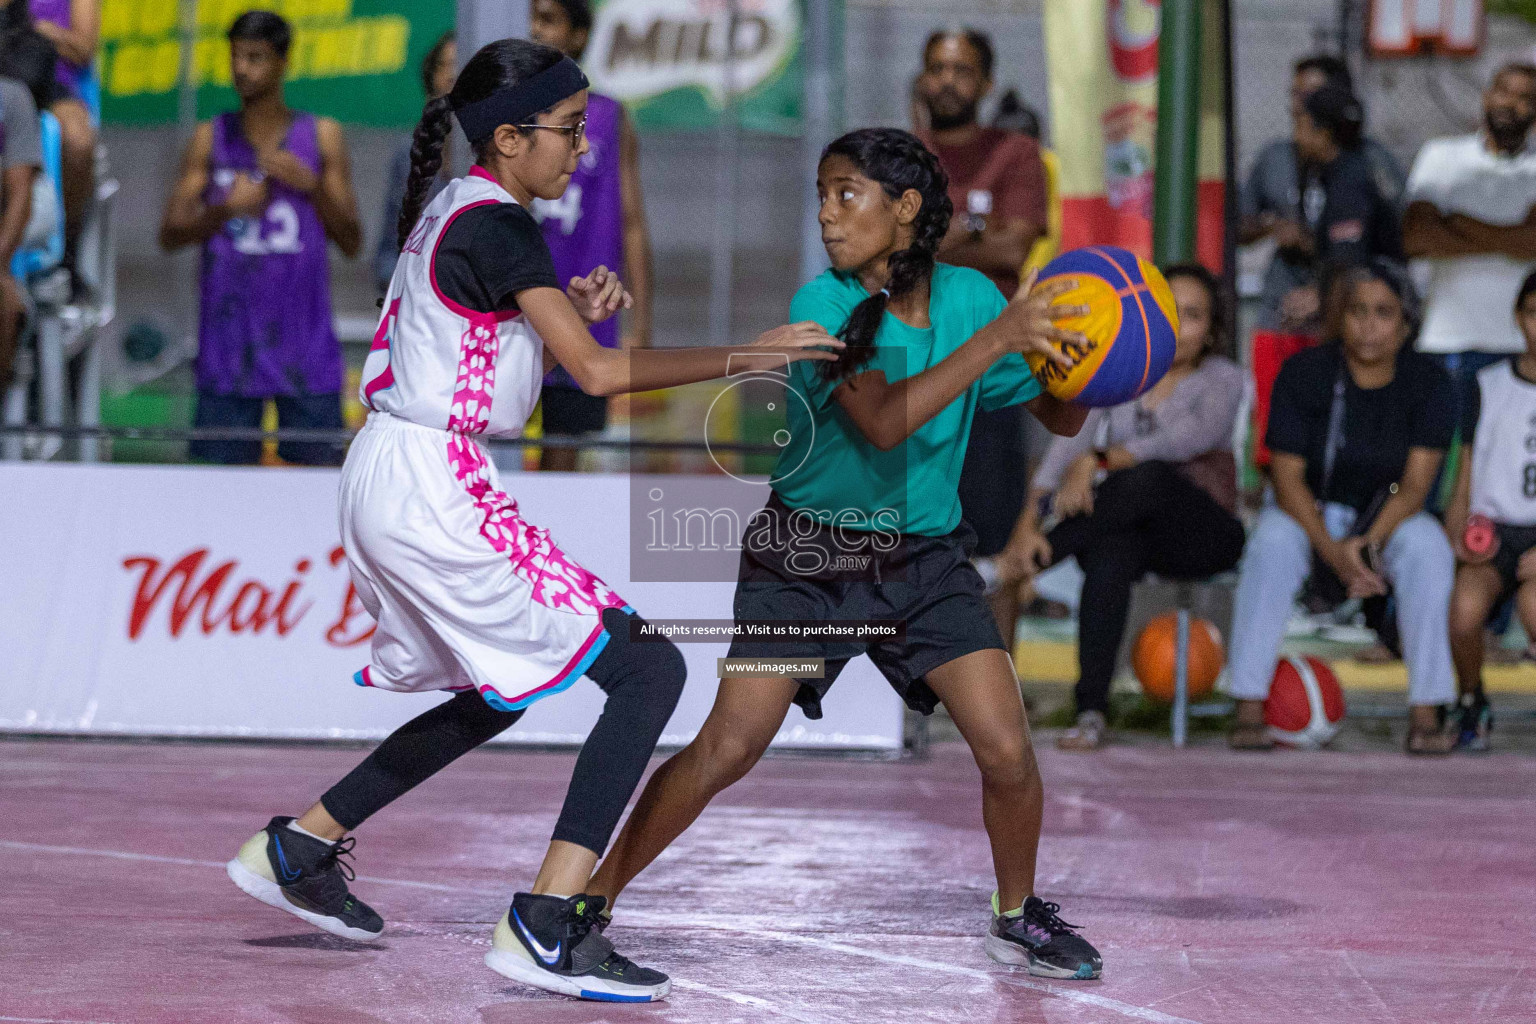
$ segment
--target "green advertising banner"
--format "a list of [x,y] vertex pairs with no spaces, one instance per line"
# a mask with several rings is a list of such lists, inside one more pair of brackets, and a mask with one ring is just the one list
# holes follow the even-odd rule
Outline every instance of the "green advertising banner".
[[727,61],[730,15],[725,0],[601,0],[595,5],[593,33],[582,63],[597,90],[624,101],[640,130],[707,130],[717,127],[725,110],[727,93],[734,94],[737,120],[744,130],[796,136],[800,129],[802,100],[804,0],[738,0],[734,36],[734,61]]
[[[418,73],[419,62],[438,37],[454,25],[454,3],[445,0],[199,0],[191,69],[197,87],[197,110],[199,119],[237,106],[230,84],[227,29],[238,15],[257,6],[279,12],[295,26],[289,58],[288,101],[295,106],[347,122],[380,127],[408,127],[418,120],[424,99]],[[181,45],[178,0],[104,0],[102,11],[102,46],[99,64],[104,122],[148,126],[176,121]]]

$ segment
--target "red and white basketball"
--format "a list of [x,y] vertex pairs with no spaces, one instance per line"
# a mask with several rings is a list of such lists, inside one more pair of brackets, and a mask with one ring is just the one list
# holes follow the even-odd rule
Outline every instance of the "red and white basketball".
[[1290,657],[1282,658],[1277,667],[1265,705],[1265,719],[1270,737],[1280,744],[1305,749],[1317,749],[1329,743],[1337,734],[1345,714],[1345,703],[1341,686],[1328,664],[1309,656],[1304,658]]

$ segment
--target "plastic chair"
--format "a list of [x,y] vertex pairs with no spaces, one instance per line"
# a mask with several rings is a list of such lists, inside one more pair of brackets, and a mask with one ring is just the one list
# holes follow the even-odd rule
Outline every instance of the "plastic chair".
[[93,61],[80,82],[80,98],[90,113],[93,126],[99,131],[101,116],[101,87],[98,62]]
[[[6,427],[18,427],[27,423],[29,389],[39,372],[39,360],[35,344],[38,334],[38,313],[33,288],[39,280],[59,267],[64,254],[65,232],[62,193],[62,138],[58,120],[45,110],[39,117],[43,168],[35,183],[33,193],[34,205],[44,200],[52,205],[53,221],[44,238],[18,248],[11,263],[11,273],[20,282],[27,309],[21,336],[17,338],[13,379],[0,404],[0,420]],[[22,457],[23,438],[17,433],[7,433],[0,442],[0,458],[14,460]]]
[[[59,191],[59,223],[45,245],[18,252],[19,268],[13,262],[13,272],[22,280],[29,309],[23,336],[18,342],[16,377],[0,409],[5,425],[13,427],[27,423],[28,391],[36,381],[41,426],[61,427],[72,396],[78,425],[93,428],[100,422],[101,367],[99,345],[104,328],[115,318],[116,282],[116,248],[112,214],[119,183],[110,177],[105,148],[98,144],[95,174],[97,185],[77,241],[75,267],[80,296],[72,296],[70,275],[60,267],[64,247],[61,178],[61,141],[56,119],[43,113],[45,178]],[[24,444],[20,436],[11,432],[0,445],[0,458],[22,458]],[[79,443],[81,461],[96,461],[100,456],[100,439],[87,435]],[[76,393],[68,396],[68,364],[77,357],[81,358]]]

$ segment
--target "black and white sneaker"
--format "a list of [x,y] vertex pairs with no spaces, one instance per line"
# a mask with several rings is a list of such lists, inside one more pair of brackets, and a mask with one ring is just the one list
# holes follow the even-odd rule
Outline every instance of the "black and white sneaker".
[[383,932],[384,922],[376,912],[349,892],[347,883],[355,877],[351,867],[339,858],[350,854],[356,839],[349,837],[333,844],[289,828],[293,817],[274,817],[264,830],[249,839],[226,867],[229,877],[243,891],[262,902],[292,914],[332,934],[354,940],[374,939]]
[[616,952],[613,943],[603,935],[599,916],[606,903],[604,897],[580,895],[569,897],[518,893],[495,929],[492,950],[485,956],[487,966],[506,977],[537,988],[591,1000],[626,1002],[654,1001],[667,997],[671,980],[660,972],[638,966]]
[[1062,921],[1057,915],[1060,909],[1058,904],[1043,901],[1035,896],[1028,896],[1021,909],[1005,914],[999,912],[998,899],[994,893],[992,923],[984,944],[988,956],[999,963],[1025,967],[1030,974],[1047,978],[1089,980],[1101,978],[1102,958],[1096,949],[1075,932],[1075,926]]

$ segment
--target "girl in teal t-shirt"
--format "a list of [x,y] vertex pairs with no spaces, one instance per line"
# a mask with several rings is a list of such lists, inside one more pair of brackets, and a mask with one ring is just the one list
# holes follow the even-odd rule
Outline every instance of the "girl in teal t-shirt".
[[928,714],[942,700],[972,750],[983,776],[984,812],[998,881],[985,948],[993,958],[1050,978],[1098,978],[1102,959],[1033,889],[1043,794],[1016,675],[969,558],[976,536],[960,515],[957,486],[975,411],[1022,403],[1052,431],[1073,435],[1086,412],[1043,393],[1024,360],[1025,351],[1066,363],[1052,342],[1081,340],[1053,323],[1086,311],[1052,304],[1074,281],[1033,289],[1033,276],[1009,303],[981,273],[934,262],[952,219],[947,178],[937,160],[913,135],[890,128],[851,132],[826,148],[817,173],[822,237],[833,268],[801,289],[791,305],[792,319],[817,321],[847,344],[835,361],[792,366],[787,398],[789,439],[772,479],[774,495],[746,527],[734,611],[737,622],[892,623],[899,633],[787,643],[737,639],[730,657],[824,659],[821,678],[723,678],[713,711],[695,740],[656,772],[588,891],[612,898],[696,818],[714,794],[745,774],[770,744],[792,702],[817,719],[821,700],[849,658],[866,653],[911,707]]

